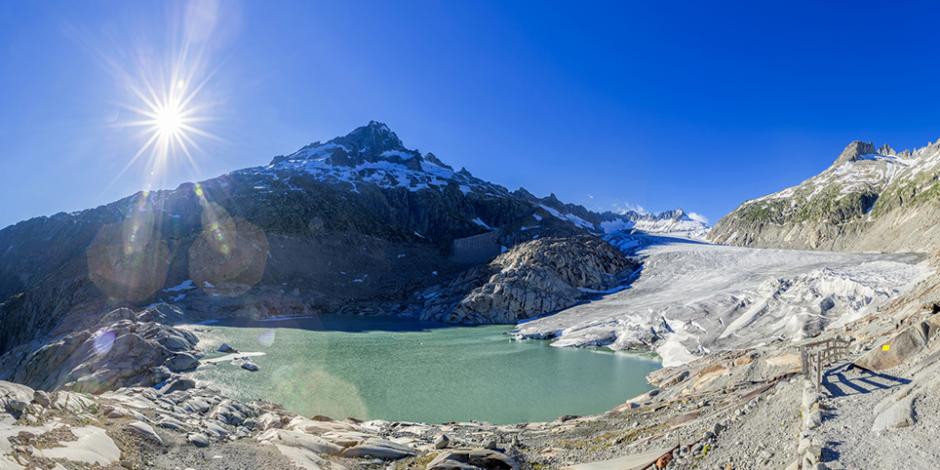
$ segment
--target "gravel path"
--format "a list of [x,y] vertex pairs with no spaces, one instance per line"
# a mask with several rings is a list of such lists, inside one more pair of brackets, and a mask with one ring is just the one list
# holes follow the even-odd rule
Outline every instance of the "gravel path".
[[729,463],[735,470],[756,469],[783,469],[796,460],[796,439],[800,425],[800,381],[780,383],[773,392],[758,400],[754,400],[734,411],[727,429],[718,435],[715,452],[710,452],[689,468],[704,469],[726,468]]
[[878,432],[872,430],[876,417],[875,411],[884,400],[890,400],[904,392],[907,379],[903,373],[874,375],[856,370],[847,371],[840,367],[828,375],[827,397],[822,404],[830,409],[826,413],[820,430],[825,442],[823,461],[831,470],[864,468],[877,469],[899,468],[916,469],[936,469],[940,458],[940,450],[935,441],[940,434],[940,397],[934,388],[933,393],[918,394],[914,402],[914,425],[898,428],[893,428]]

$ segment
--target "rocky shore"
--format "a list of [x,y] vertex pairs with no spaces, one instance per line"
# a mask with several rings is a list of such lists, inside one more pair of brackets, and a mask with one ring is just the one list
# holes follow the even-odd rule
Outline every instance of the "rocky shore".
[[[84,345],[100,335],[90,334],[54,365],[75,365],[63,382],[57,374],[42,375],[30,367],[46,354],[21,354],[16,372],[34,381],[40,389],[8,382],[0,382],[0,468],[308,468],[381,468],[448,469],[640,468],[644,464],[665,468],[739,469],[774,468],[855,468],[867,458],[886,464],[900,455],[871,455],[863,444],[874,438],[887,439],[926,462],[932,455],[928,430],[937,425],[933,394],[940,344],[935,339],[940,284],[930,278],[871,315],[823,333],[822,338],[838,335],[851,340],[849,360],[898,381],[867,393],[839,393],[836,388],[845,385],[840,364],[818,392],[802,378],[798,342],[781,342],[709,354],[680,366],[661,369],[648,377],[656,388],[604,414],[584,417],[565,416],[551,422],[496,425],[475,422],[432,424],[295,415],[269,402],[240,402],[226,397],[210,384],[192,380],[184,368],[169,367],[183,353],[198,361],[205,354],[180,329],[150,320],[160,319],[159,309],[114,313],[105,328],[115,332],[114,344],[146,345],[135,357],[147,359],[133,367],[104,367]],[[95,394],[80,392],[91,383],[89,376],[102,384],[134,383]]]
[[[211,469],[296,468],[524,469],[575,468],[581,470],[617,468],[859,468],[866,460],[888,463],[898,455],[873,455],[862,443],[885,438],[926,462],[935,456],[927,441],[936,425],[935,372],[940,365],[939,319],[940,283],[926,275],[918,285],[881,294],[882,302],[837,315],[827,309],[832,321],[811,324],[817,339],[838,335],[851,340],[848,362],[833,365],[822,388],[804,382],[799,349],[801,341],[792,337],[766,341],[751,322],[746,334],[723,334],[736,323],[715,320],[722,328],[703,336],[735,346],[696,350],[696,354],[649,375],[654,389],[598,416],[562,416],[551,422],[498,425],[477,422],[421,423],[298,415],[268,401],[242,402],[228,397],[210,383],[197,382],[190,373],[215,361],[233,361],[248,375],[259,366],[235,344],[211,348],[226,355],[207,360],[209,351],[189,329],[175,326],[193,321],[179,308],[160,302],[137,312],[123,307],[83,321],[80,328],[58,337],[22,344],[0,357],[0,469],[121,468]],[[566,306],[627,282],[636,262],[595,237],[564,238],[521,243],[480,270],[481,275],[447,285],[427,302],[446,306],[441,310],[476,315],[481,308],[518,321],[551,301]],[[696,329],[696,323],[664,324],[660,336]],[[882,386],[855,394],[849,389],[874,380]],[[664,252],[670,257],[679,252],[675,245]],[[630,287],[642,291],[643,283]]]

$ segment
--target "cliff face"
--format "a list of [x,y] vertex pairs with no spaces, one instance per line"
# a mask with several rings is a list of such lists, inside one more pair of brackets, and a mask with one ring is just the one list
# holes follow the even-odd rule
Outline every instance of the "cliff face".
[[630,280],[630,274],[639,267],[638,263],[601,239],[589,235],[565,238],[546,238],[519,244],[487,265],[470,270],[444,286],[436,286],[418,295],[425,300],[419,312],[422,319],[447,322],[476,324],[487,323],[512,323],[559,311],[585,301],[600,292],[616,287]]
[[828,169],[796,186],[744,203],[717,223],[707,237],[717,243],[745,246],[852,251],[932,252],[940,245],[940,142],[912,151],[896,152],[886,145],[877,150],[871,143],[852,142]]

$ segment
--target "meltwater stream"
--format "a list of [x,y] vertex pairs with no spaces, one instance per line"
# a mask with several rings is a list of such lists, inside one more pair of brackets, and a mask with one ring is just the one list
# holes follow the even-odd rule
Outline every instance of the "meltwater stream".
[[290,411],[309,416],[322,415],[337,418],[381,419],[438,423],[475,420],[498,424],[551,420],[563,415],[583,415],[603,412],[650,388],[644,376],[660,366],[656,360],[635,355],[598,350],[553,348],[543,341],[515,341],[506,335],[511,326],[458,327],[385,317],[324,316],[276,321],[232,322],[194,327],[202,345],[213,350],[224,341],[243,352],[262,352],[266,355],[251,358],[261,369],[251,373],[230,362],[202,365],[196,373],[196,379],[211,381],[228,394],[239,399],[263,399],[281,404]]

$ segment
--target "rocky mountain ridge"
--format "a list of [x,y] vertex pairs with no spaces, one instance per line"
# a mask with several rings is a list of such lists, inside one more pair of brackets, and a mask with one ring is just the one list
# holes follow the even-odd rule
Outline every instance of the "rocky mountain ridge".
[[719,221],[708,235],[709,241],[743,246],[852,251],[909,251],[930,252],[940,246],[940,167],[940,140],[918,149],[897,152],[888,145],[877,148],[871,143],[855,141],[848,145],[830,167],[800,184],[763,197],[747,201]]
[[[186,183],[173,190],[143,192],[94,209],[33,219],[0,230],[0,323],[0,353],[43,336],[54,338],[93,326],[101,314],[123,306],[138,308],[160,301],[179,304],[190,318],[201,319],[238,315],[261,316],[333,312],[362,314],[395,313],[407,307],[416,291],[442,284],[520,243],[544,238],[599,234],[640,224],[654,217],[635,213],[596,212],[559,200],[554,194],[540,199],[522,188],[514,191],[477,178],[464,169],[455,171],[432,154],[409,149],[387,125],[373,121],[339,138],[307,145],[291,155],[275,157],[268,166],[245,169],[197,183]],[[456,240],[469,240],[466,244],[489,259],[468,261],[454,256]]]

